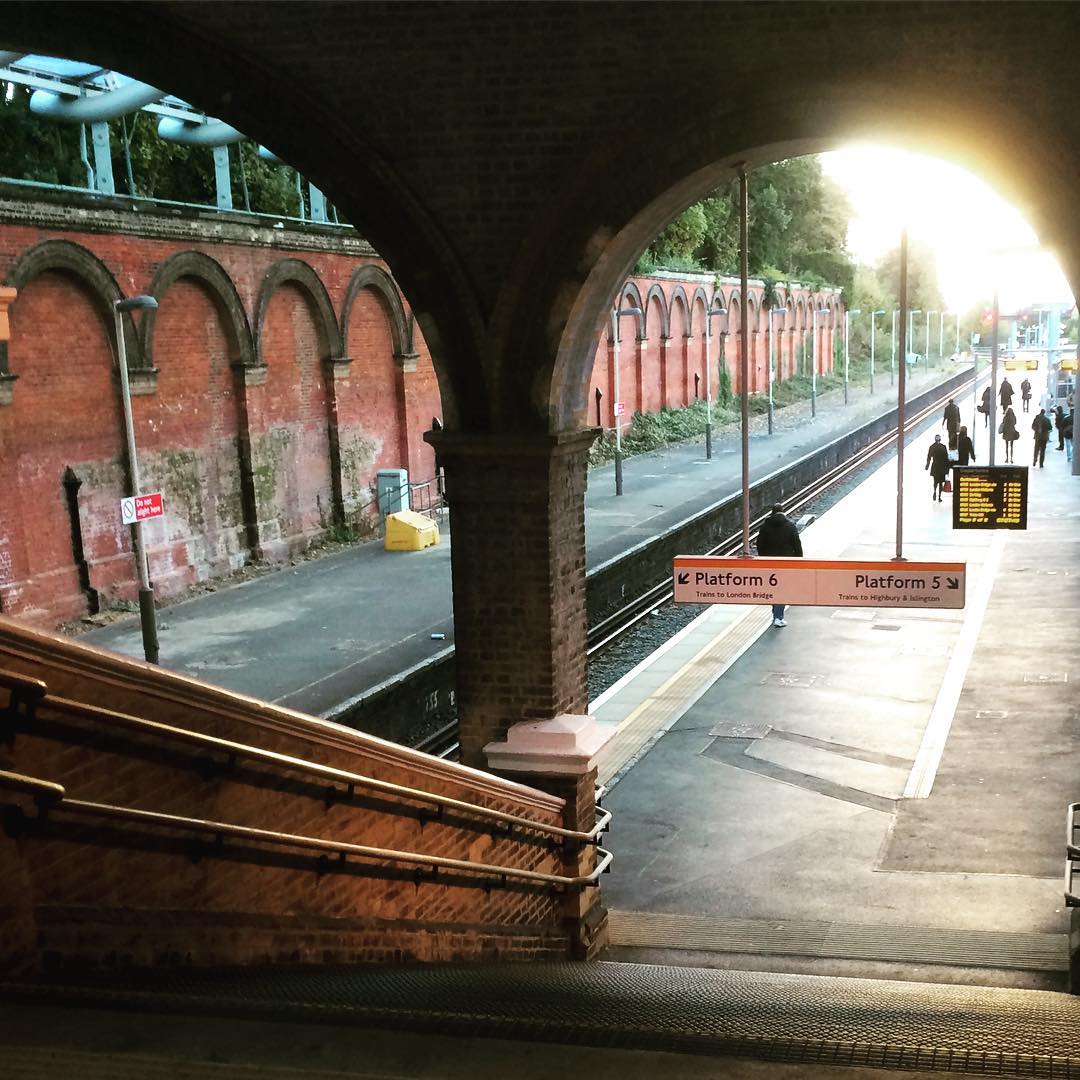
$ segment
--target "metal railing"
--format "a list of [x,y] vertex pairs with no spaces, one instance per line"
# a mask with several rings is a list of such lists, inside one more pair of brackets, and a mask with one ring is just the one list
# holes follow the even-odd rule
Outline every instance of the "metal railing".
[[[48,710],[106,725],[111,730],[120,727],[141,735],[159,737],[193,746],[224,759],[212,761],[214,765],[233,769],[242,761],[258,763],[282,772],[298,774],[334,785],[323,794],[327,802],[348,802],[356,798],[357,789],[434,806],[436,818],[447,810],[503,827],[509,832],[531,832],[566,843],[598,844],[600,835],[607,830],[613,815],[608,811],[596,806],[597,822],[589,831],[571,830],[465,801],[291,756],[165,724],[98,706],[90,705],[49,694],[45,683],[0,669],[0,685],[12,693],[4,724],[13,734],[16,729],[33,734],[38,710]],[[16,705],[16,694],[21,694],[22,709]],[[33,693],[32,699],[26,696],[28,683]]]
[[46,823],[60,814],[177,831],[192,837],[212,837],[213,847],[202,855],[227,859],[231,854],[225,846],[226,839],[244,840],[260,844],[317,853],[321,856],[335,856],[338,862],[320,865],[320,872],[348,872],[348,857],[420,867],[427,872],[416,877],[417,882],[436,883],[440,871],[449,870],[475,877],[455,884],[474,884],[486,889],[509,886],[512,882],[556,887],[561,890],[597,885],[600,875],[607,871],[612,861],[612,854],[597,847],[599,862],[588,874],[572,876],[560,875],[406,851],[367,846],[210,820],[199,819],[67,798],[63,786],[37,778],[9,772],[0,772],[0,790],[33,797],[39,808],[39,822]]
[[1067,907],[1080,908],[1080,894],[1074,892],[1074,879],[1080,872],[1080,803],[1072,803],[1067,810],[1066,833],[1066,850],[1064,884],[1065,903]]

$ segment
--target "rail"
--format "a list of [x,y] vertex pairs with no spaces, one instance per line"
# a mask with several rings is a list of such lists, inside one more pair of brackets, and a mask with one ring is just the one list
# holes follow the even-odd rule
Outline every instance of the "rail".
[[[145,735],[164,738],[226,755],[225,764],[231,767],[242,761],[253,762],[346,786],[340,794],[341,802],[353,798],[357,788],[426,803],[444,810],[465,814],[515,830],[537,833],[566,842],[598,844],[600,835],[608,829],[612,814],[597,805],[597,821],[590,831],[571,830],[453,798],[279,753],[134,716],[103,707],[90,705],[46,693],[43,682],[0,669],[0,686],[14,692],[29,683],[42,689],[36,700],[37,708],[121,727]],[[19,726],[16,717],[12,715],[8,725]]]
[[[644,619],[657,607],[670,601],[674,596],[670,577],[667,577],[597,623],[588,634],[587,656],[593,657],[623,636]],[[864,466],[872,457],[895,444],[896,432],[892,431],[869,443],[858,455],[825,473],[802,489],[788,502],[788,511],[797,510],[818,497],[821,493]],[[942,400],[960,395],[972,386],[969,381],[906,419],[905,436],[940,409]],[[703,554],[709,555],[726,555],[738,550],[742,543],[741,532],[725,539]],[[766,511],[750,522],[750,531],[754,536],[768,515]]]
[[1069,805],[1067,812],[1066,831],[1066,850],[1064,883],[1065,887],[1065,902],[1067,907],[1075,907],[1080,908],[1080,895],[1073,891],[1073,878],[1080,873],[1080,803],[1074,803]]
[[18,774],[0,772],[0,790],[49,795],[48,815],[50,820],[58,813],[175,830],[195,835],[212,837],[214,841],[213,856],[228,857],[223,841],[230,838],[336,856],[340,865],[323,867],[324,872],[345,870],[348,856],[426,868],[431,876],[423,880],[434,881],[440,870],[451,870],[483,878],[474,883],[484,888],[516,882],[555,886],[563,889],[595,886],[600,876],[608,870],[613,858],[611,853],[597,847],[598,863],[590,873],[576,876],[560,875],[399,850],[374,847],[209,820],[199,819],[67,798],[65,790],[61,785]]

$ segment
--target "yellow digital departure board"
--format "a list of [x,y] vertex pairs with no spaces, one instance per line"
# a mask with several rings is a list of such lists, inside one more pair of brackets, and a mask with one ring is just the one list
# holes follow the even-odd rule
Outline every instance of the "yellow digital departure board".
[[1028,482],[1028,467],[1005,466],[1001,467],[973,467],[953,468],[953,528],[960,529],[1026,529]]

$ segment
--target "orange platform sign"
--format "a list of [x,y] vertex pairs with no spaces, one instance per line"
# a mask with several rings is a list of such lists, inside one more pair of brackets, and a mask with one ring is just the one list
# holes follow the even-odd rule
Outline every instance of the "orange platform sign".
[[703,604],[778,604],[804,606],[903,608],[964,608],[966,587],[966,563],[824,560],[776,557],[732,558],[713,556],[676,556],[673,567],[674,596],[675,602]]

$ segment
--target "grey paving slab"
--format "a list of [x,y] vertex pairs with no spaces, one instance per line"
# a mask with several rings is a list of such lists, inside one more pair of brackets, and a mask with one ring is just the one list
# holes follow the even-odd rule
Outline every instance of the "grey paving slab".
[[[324,712],[454,644],[449,533],[444,528],[441,545],[421,552],[386,552],[372,542],[170,606],[159,612],[162,665],[223,687],[313,713]],[[737,430],[718,431],[714,459],[706,461],[701,441],[626,460],[624,496],[614,496],[613,465],[591,471],[586,500],[588,564],[596,566],[738,488],[741,465]],[[807,404],[779,412],[776,435],[763,434],[764,417],[756,417],[750,471],[756,479],[890,407],[887,390],[880,388],[873,398],[864,392],[844,408],[840,392],[821,396],[817,418],[811,421]],[[86,633],[91,643],[133,656],[142,656],[141,636],[136,619]],[[947,373],[938,371],[911,386],[912,395]]]

